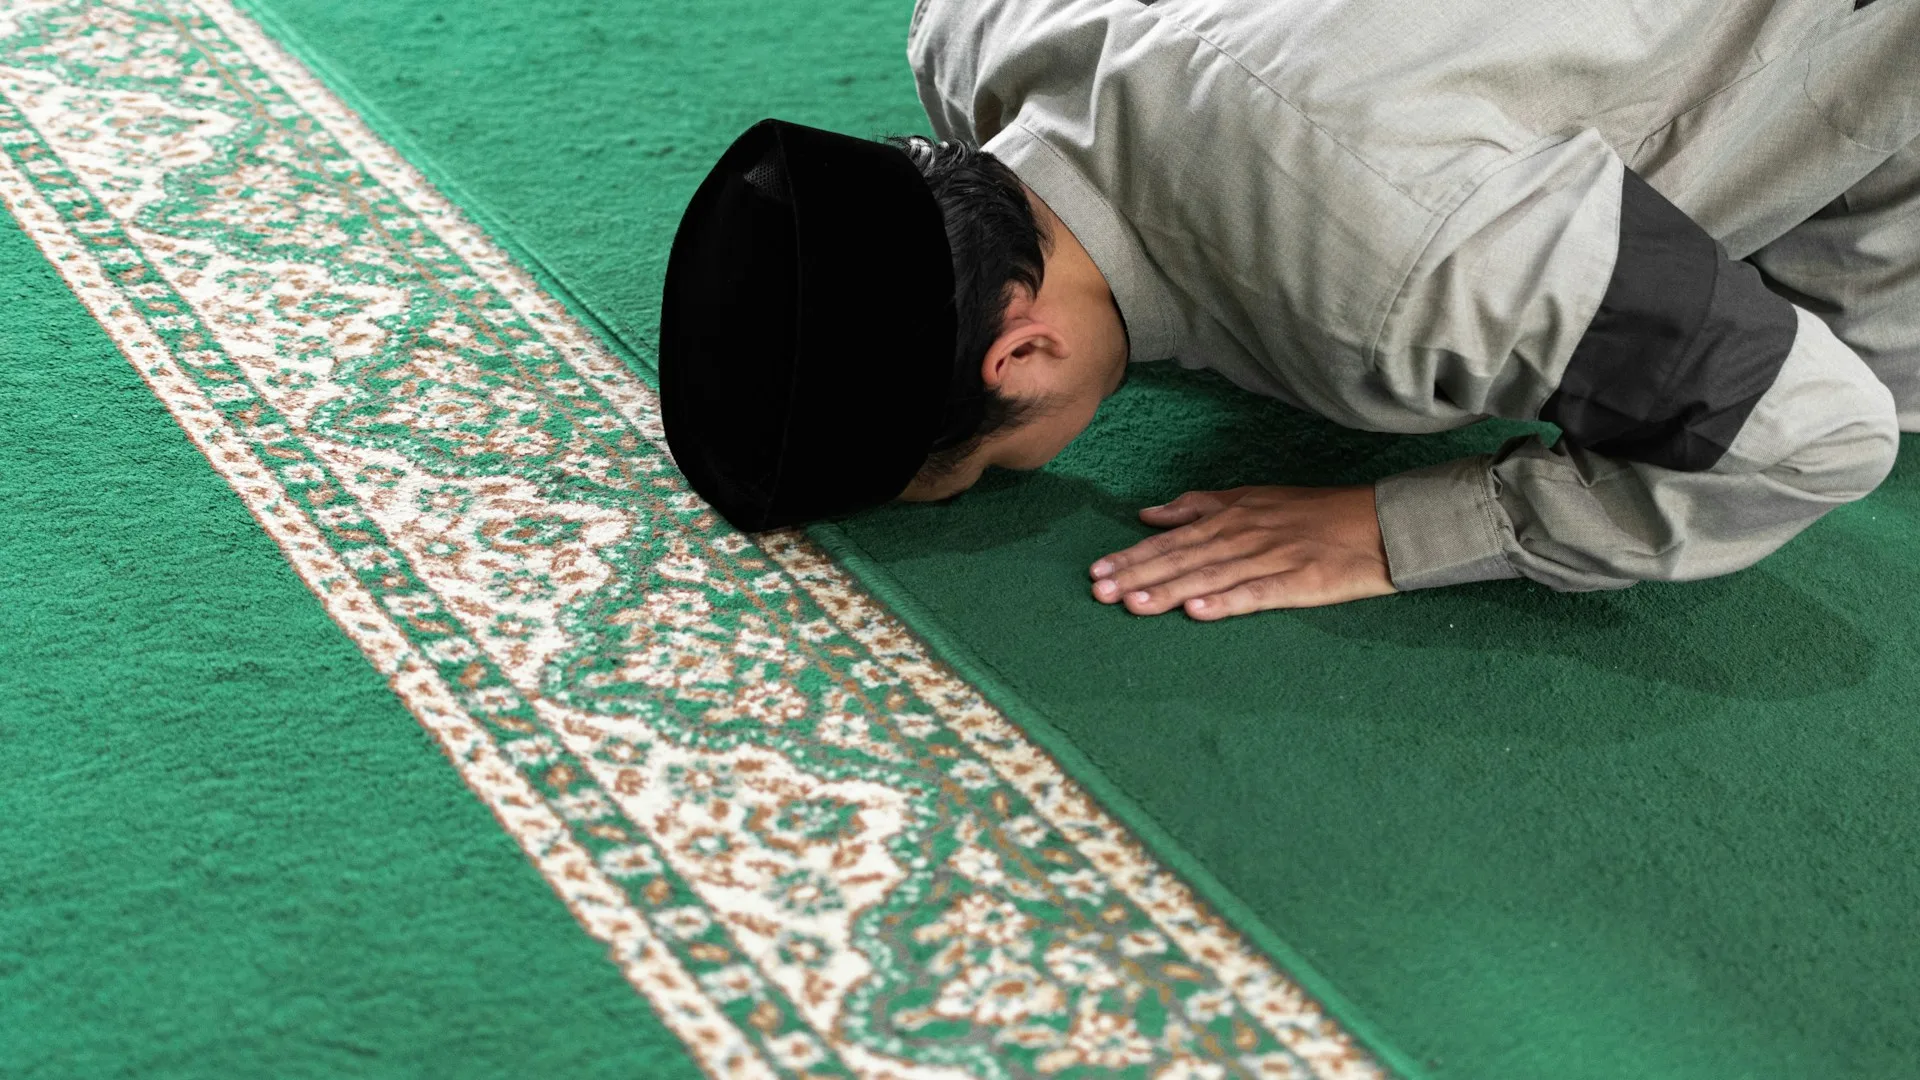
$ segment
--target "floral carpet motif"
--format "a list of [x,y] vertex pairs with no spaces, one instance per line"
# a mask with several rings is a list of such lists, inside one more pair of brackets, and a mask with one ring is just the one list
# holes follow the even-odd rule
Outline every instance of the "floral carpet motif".
[[181,425],[569,906],[709,1073],[722,1076],[1165,1076],[1375,1077],[1382,1071],[1311,999],[1216,915],[1034,745],[799,532],[742,536],[687,490],[663,444],[654,393],[258,27],[220,0],[111,2],[0,1],[0,197]]

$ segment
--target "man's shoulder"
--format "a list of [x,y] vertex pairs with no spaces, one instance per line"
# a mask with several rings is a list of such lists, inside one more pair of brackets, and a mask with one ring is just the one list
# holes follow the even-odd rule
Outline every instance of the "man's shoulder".
[[[927,113],[940,136],[986,142],[1019,119],[1045,138],[1067,130],[1080,149],[1100,157],[1099,139],[1124,139],[1128,171],[1137,175],[1183,166],[1229,165],[1241,159],[1288,160],[1328,184],[1350,179],[1399,189],[1375,148],[1315,116],[1281,91],[1272,54],[1287,44],[1225,23],[1250,0],[1010,0],[918,0],[911,26],[908,51]],[[1294,0],[1266,0],[1283,8]]]
[[[1030,86],[1126,89],[1131,75],[1139,91],[1173,96],[1188,112],[1241,107],[1251,98],[1269,98],[1374,174],[1426,207],[1442,206],[1465,181],[1543,136],[1592,128],[1617,147],[1627,148],[1718,87],[1734,82],[1761,60],[1761,45],[1784,37],[1826,7],[1818,0],[1668,0],[1569,10],[1534,0],[1458,0],[1445,4],[1409,4],[1401,0],[918,0],[908,48],[924,92],[940,98],[948,116],[989,132],[1009,121],[1018,104],[1002,99]],[[972,115],[982,103],[1000,115]]]

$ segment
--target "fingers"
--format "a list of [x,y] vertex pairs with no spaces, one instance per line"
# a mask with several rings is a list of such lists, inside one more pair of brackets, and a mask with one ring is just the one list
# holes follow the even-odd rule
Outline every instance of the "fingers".
[[[1211,567],[1244,558],[1267,546],[1265,539],[1255,532],[1236,532],[1226,535],[1215,533],[1201,538],[1196,531],[1184,529],[1153,538],[1102,561],[1116,564],[1108,573],[1095,575],[1094,596],[1105,602],[1118,601],[1129,593],[1165,583],[1184,576],[1211,573]],[[1184,545],[1177,544],[1181,540],[1192,540]],[[1224,588],[1233,582],[1225,582],[1219,587]]]
[[1276,575],[1275,559],[1271,555],[1256,559],[1242,558],[1211,561],[1152,585],[1121,590],[1112,580],[1103,580],[1095,584],[1095,597],[1105,602],[1121,602],[1130,613],[1138,615],[1160,614],[1206,597],[1205,611],[1217,598],[1223,598],[1247,582]]
[[1291,586],[1298,575],[1274,574],[1241,582],[1222,592],[1193,598],[1183,604],[1186,613],[1195,620],[1210,621],[1276,608],[1313,606],[1304,594]]
[[1248,578],[1223,591],[1194,598],[1183,603],[1186,613],[1198,620],[1209,621],[1260,611],[1281,608],[1308,608],[1388,595],[1396,591],[1387,575],[1356,567],[1346,572],[1329,572],[1324,564],[1306,563],[1278,573]]
[[1215,517],[1203,517],[1198,520],[1146,539],[1124,550],[1104,557],[1092,565],[1089,575],[1097,579],[1114,577],[1127,569],[1165,556],[1175,551],[1206,542],[1218,534],[1219,524]]
[[1168,530],[1092,564],[1092,593],[1101,602],[1122,604],[1133,614],[1152,615],[1182,607],[1194,619],[1213,620],[1278,607],[1309,607],[1387,595],[1395,591],[1379,532],[1371,487],[1308,489],[1270,487],[1214,492],[1188,492],[1164,506],[1141,510],[1142,519]]
[[1142,509],[1138,514],[1144,523],[1172,531],[1154,537],[1121,552],[1107,556],[1092,565],[1089,575],[1097,579],[1111,576],[1123,568],[1205,540],[1215,532],[1211,529],[1190,530],[1182,527],[1197,525],[1233,504],[1244,488],[1225,491],[1189,491],[1162,505]]

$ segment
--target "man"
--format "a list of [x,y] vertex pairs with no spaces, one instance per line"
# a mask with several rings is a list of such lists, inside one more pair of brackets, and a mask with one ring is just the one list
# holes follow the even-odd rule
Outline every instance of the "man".
[[769,122],[738,141],[690,205],[669,266],[660,349],[668,440],[695,488],[743,529],[790,524],[899,499],[945,499],[967,489],[988,465],[1036,469],[1077,436],[1132,361],[1174,358],[1358,429],[1433,433],[1493,416],[1552,420],[1562,437],[1512,439],[1495,452],[1350,488],[1265,487],[1187,494],[1140,516],[1167,531],[1092,565],[1093,596],[1141,615],[1180,609],[1202,619],[1518,575],[1567,591],[1713,576],[1752,565],[1833,507],[1868,494],[1892,469],[1899,433],[1920,421],[1920,0],[1673,0],[1656,6],[1335,0],[921,0],[908,40],[922,100],[941,140],[873,144]]

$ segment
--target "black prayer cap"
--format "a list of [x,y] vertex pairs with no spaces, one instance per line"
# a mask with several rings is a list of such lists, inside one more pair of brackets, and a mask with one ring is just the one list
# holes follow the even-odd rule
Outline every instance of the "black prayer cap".
[[953,422],[947,406],[955,371],[956,323],[952,259],[941,210],[913,161],[898,147],[770,119],[755,125],[736,140],[697,190],[681,221],[670,253],[661,314],[659,366],[663,424],[672,455],[694,489],[738,528],[751,531],[796,524],[880,505],[900,495]]

